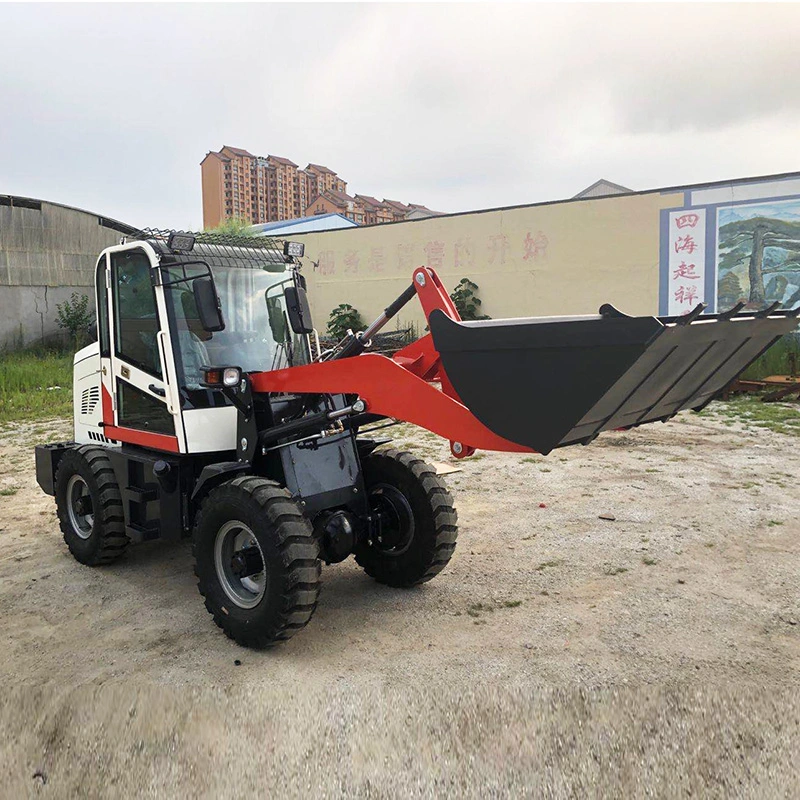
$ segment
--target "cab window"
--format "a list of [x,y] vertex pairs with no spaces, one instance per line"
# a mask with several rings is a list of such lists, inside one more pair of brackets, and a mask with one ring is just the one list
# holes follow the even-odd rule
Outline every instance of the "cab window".
[[151,282],[149,259],[143,250],[131,250],[111,254],[114,319],[114,341],[117,355],[129,363],[157,377],[162,378],[161,361],[159,355],[157,337],[159,325],[154,292]]
[[106,357],[110,356],[110,343],[108,319],[108,311],[106,281],[106,256],[102,255],[98,263],[96,273],[97,328],[101,356]]

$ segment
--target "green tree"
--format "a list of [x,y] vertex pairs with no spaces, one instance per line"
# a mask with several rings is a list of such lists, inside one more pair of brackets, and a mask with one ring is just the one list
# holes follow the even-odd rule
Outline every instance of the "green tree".
[[84,294],[80,295],[76,292],[72,292],[70,299],[56,305],[57,313],[56,323],[61,328],[67,331],[71,338],[76,350],[81,348],[89,340],[93,317],[89,309],[89,297]]
[[339,341],[346,336],[349,329],[355,332],[365,329],[365,324],[359,312],[351,305],[343,303],[332,310],[327,325],[327,333],[334,340]]
[[251,228],[251,224],[247,219],[240,217],[232,217],[223,221],[215,228],[206,228],[205,232],[214,234],[225,235],[252,236],[256,234]]
[[450,296],[462,320],[484,320],[492,318],[487,315],[479,313],[481,301],[476,294],[480,287],[468,278],[462,278]]

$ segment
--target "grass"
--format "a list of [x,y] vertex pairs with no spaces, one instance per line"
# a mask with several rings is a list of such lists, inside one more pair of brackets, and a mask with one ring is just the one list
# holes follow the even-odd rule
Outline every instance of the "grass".
[[13,496],[18,492],[18,488],[14,487],[8,487],[0,490],[0,496]]
[[657,564],[657,560],[656,559],[649,556],[644,556],[642,559],[643,564],[650,566]]
[[[0,423],[71,416],[72,411],[72,355],[53,351],[21,351],[14,353],[0,354]],[[61,388],[49,389],[57,386]]]
[[624,573],[628,571],[626,567],[615,565],[609,565],[604,566],[603,570],[604,574],[612,576]]
[[706,414],[711,413],[749,426],[768,429],[775,432],[796,436],[800,436],[800,405],[776,402],[768,403],[762,402],[758,395],[740,395],[727,400],[715,402],[700,414]]
[[790,374],[790,354],[795,353],[796,364],[800,364],[800,341],[795,334],[790,334],[783,337],[765,353],[760,357],[743,373],[742,378],[748,380],[760,380],[771,375]]

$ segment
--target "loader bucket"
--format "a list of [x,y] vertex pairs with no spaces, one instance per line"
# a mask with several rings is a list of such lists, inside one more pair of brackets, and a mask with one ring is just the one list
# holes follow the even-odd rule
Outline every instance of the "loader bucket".
[[560,317],[457,322],[436,309],[429,318],[433,341],[446,374],[460,400],[486,427],[504,438],[546,454],[557,447],[592,441],[601,431],[669,419],[683,409],[701,409],[779,337],[795,329],[799,310],[737,314],[701,315],[702,305],[684,317],[628,317],[606,305],[596,317]]

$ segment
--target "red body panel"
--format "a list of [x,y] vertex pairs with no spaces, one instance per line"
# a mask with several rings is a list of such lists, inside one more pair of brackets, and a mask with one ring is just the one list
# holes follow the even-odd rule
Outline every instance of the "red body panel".
[[[365,353],[354,357],[273,371],[251,374],[252,388],[257,392],[356,394],[365,401],[369,412],[410,422],[450,440],[452,453],[458,457],[469,455],[477,449],[517,452],[533,452],[530,448],[517,444],[497,435],[485,426],[462,404],[441,366],[439,355],[434,348],[432,337],[428,334],[395,354],[393,358]],[[427,318],[433,309],[439,309],[455,320],[461,319],[438,276],[432,269],[421,267],[414,272],[414,285]],[[431,385],[432,381],[441,382],[441,391]]]
[[103,430],[105,436],[110,439],[162,451],[179,453],[179,445],[177,437],[164,434],[142,431],[114,425],[113,409],[111,397],[105,387],[101,385]]
[[472,448],[520,452],[532,452],[528,449],[496,435],[482,424],[459,402],[415,375],[390,357],[374,354],[363,354],[355,357],[261,373],[254,373],[250,376],[253,389],[257,392],[356,394],[365,401],[369,412],[414,423],[450,440]]

